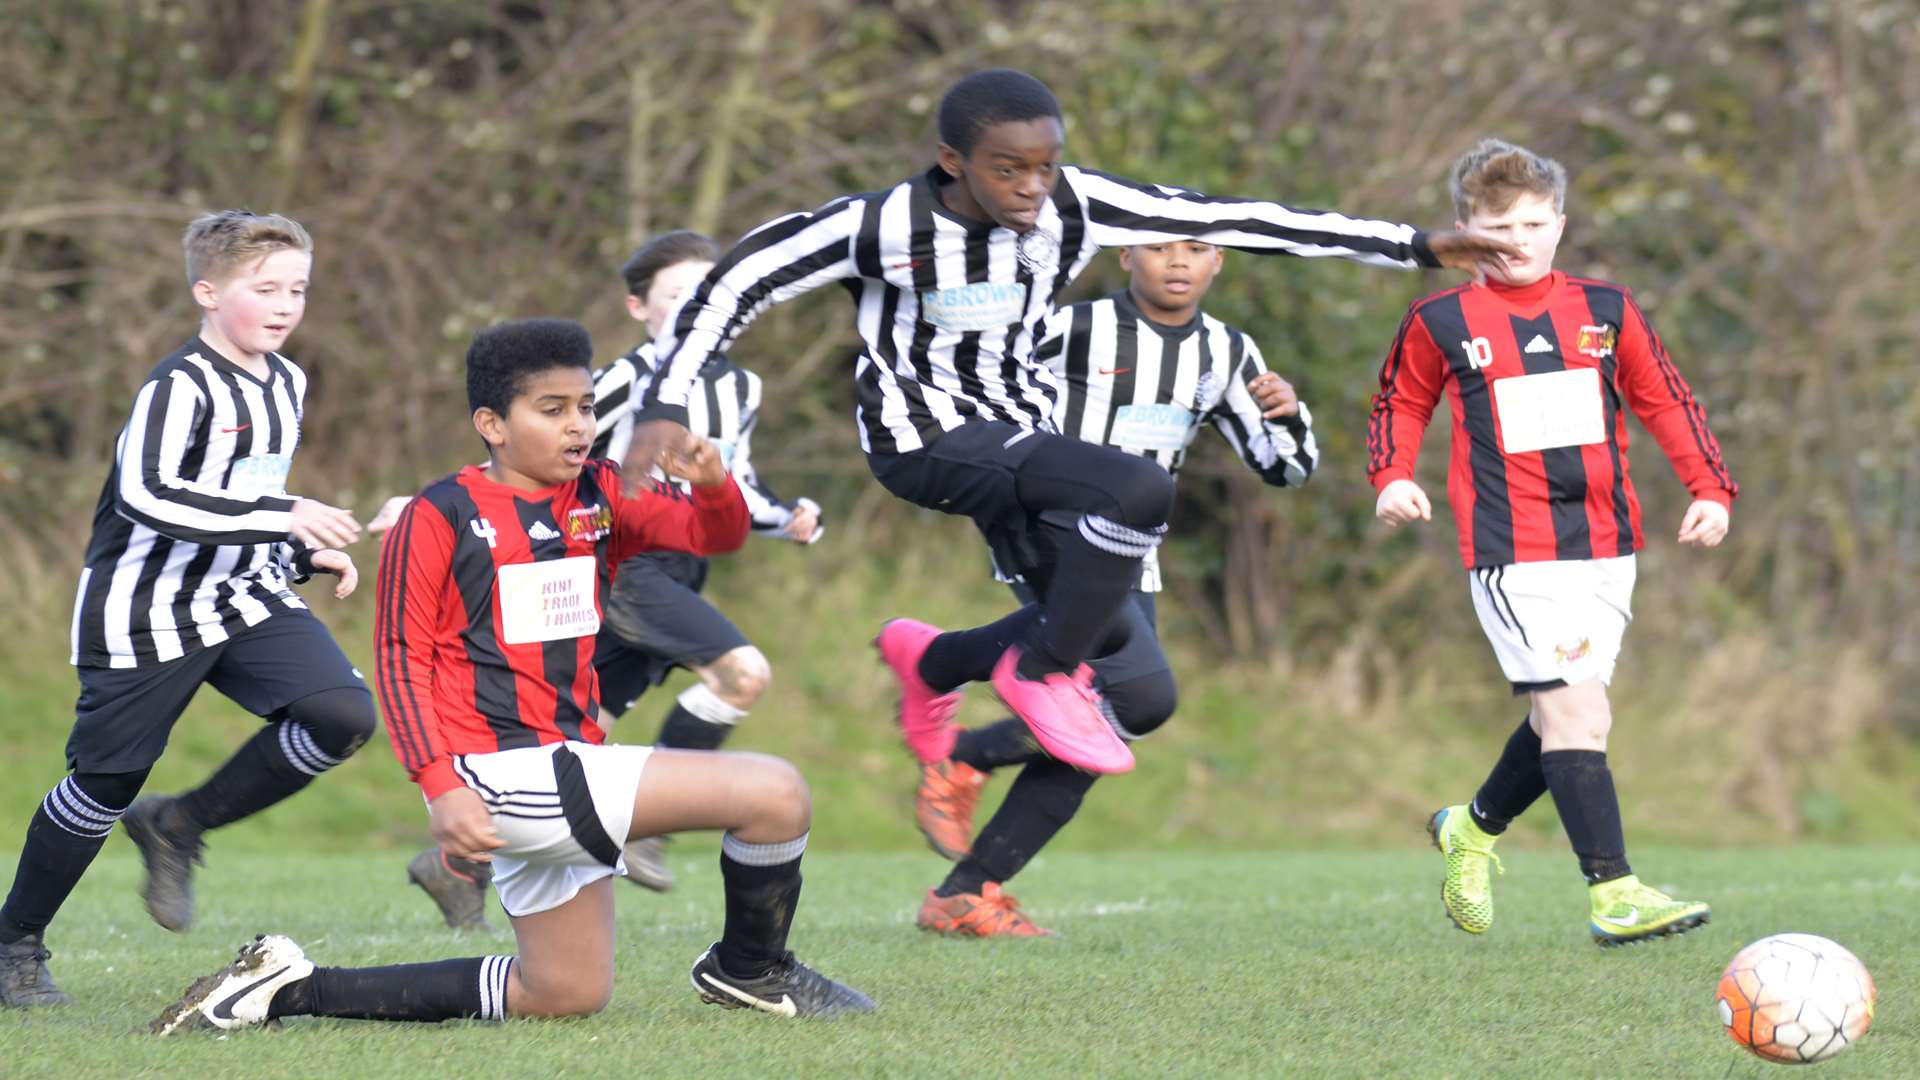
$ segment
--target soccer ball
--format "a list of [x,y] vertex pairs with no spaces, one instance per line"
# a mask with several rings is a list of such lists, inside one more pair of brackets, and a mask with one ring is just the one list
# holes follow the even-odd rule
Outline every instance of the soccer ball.
[[1742,949],[1725,968],[1717,989],[1718,1013],[1730,1036],[1760,1058],[1775,1062],[1797,1064],[1818,1062],[1839,1054],[1864,1034],[1871,1023],[1877,994],[1870,974],[1851,952],[1827,938],[1790,932],[1763,938]]

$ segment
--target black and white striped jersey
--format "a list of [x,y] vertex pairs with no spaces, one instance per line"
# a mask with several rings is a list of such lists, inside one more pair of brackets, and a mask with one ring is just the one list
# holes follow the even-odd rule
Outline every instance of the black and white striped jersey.
[[[790,523],[797,504],[784,501],[759,479],[752,463],[752,437],[757,426],[763,390],[762,379],[720,353],[710,357],[699,372],[687,418],[688,430],[715,443],[740,488],[748,507],[754,533],[771,536],[779,534]],[[590,457],[624,461],[630,445],[635,414],[656,374],[657,360],[651,341],[594,372],[595,410],[599,428]]]
[[116,445],[115,461],[99,500],[71,624],[73,664],[123,669],[165,662],[225,640],[239,627],[258,624],[279,609],[307,606],[288,588],[297,547],[289,539],[294,498],[284,488],[298,440],[307,378],[300,368],[280,354],[268,354],[269,375],[264,381],[232,363],[196,337],[160,363],[141,387]]
[[[1036,356],[1054,375],[1062,391],[1053,417],[1059,433],[1151,458],[1176,477],[1196,434],[1211,425],[1265,482],[1282,488],[1304,484],[1318,463],[1318,448],[1311,429],[1311,415],[1303,401],[1298,414],[1267,420],[1246,384],[1268,370],[1257,344],[1243,332],[1201,311],[1183,326],[1167,326],[1144,317],[1128,290],[1058,310],[1047,320]],[[1149,553],[1143,564],[1141,591],[1160,591],[1161,577],[1156,553]]]
[[1063,164],[1054,192],[1027,234],[961,217],[944,207],[938,189],[949,180],[938,167],[879,193],[844,197],[813,211],[775,219],[744,237],[686,297],[658,344],[666,365],[644,403],[647,415],[682,420],[699,371],[711,356],[724,350],[765,308],[831,282],[843,282],[855,298],[857,329],[865,344],[856,364],[857,414],[863,451],[884,454],[913,451],[965,422],[999,420],[1030,428],[1046,425],[1056,396],[1052,377],[1032,356],[1037,326],[1100,248],[1192,238],[1250,251],[1301,256],[1333,255],[1398,269],[1438,265],[1422,234],[1411,226],[1294,209],[1269,201],[1211,197],[1174,187],[1147,185]]

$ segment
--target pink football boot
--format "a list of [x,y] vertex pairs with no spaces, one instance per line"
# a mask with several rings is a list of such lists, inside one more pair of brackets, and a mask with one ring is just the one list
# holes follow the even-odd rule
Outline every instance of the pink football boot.
[[1040,744],[1054,758],[1093,774],[1123,773],[1135,767],[1135,757],[1108,722],[1099,706],[1099,695],[1093,687],[1093,670],[1083,663],[1073,674],[1055,673],[1036,681],[1019,677],[1017,667],[1022,650],[1011,646],[994,668],[991,681],[1000,698],[1028,726]]
[[899,684],[898,720],[905,743],[922,763],[929,764],[944,761],[952,753],[958,730],[954,720],[962,698],[961,690],[937,694],[920,676],[917,665],[933,639],[942,632],[936,627],[913,619],[899,618],[886,622],[873,642],[883,661],[893,672]]

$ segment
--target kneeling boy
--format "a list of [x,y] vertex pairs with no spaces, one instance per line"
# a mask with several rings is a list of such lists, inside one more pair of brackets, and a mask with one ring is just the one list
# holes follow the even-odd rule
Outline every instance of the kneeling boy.
[[870,999],[801,965],[786,948],[810,817],[808,787],[791,764],[767,756],[602,745],[593,657],[603,584],[612,567],[638,550],[669,549],[707,555],[736,549],[748,534],[747,508],[710,442],[695,441],[669,465],[693,485],[687,494],[661,484],[624,496],[616,466],[587,457],[594,433],[590,340],[577,323],[529,319],[482,331],[468,353],[468,389],[474,425],[488,445],[491,460],[434,483],[412,502],[385,542],[378,581],[377,680],[397,756],[428,799],[433,837],[451,856],[495,864],[494,882],[515,929],[519,954],[364,969],[316,969],[291,940],[273,935],[248,944],[225,972],[201,981],[152,1025],[157,1034],[197,1026],[236,1028],[291,1014],[430,1021],[461,1017],[558,1016],[596,1013],[612,996],[614,948],[612,877],[621,871],[621,845],[629,839],[693,829],[724,829],[721,863],[726,912],[723,936],[696,961],[691,978],[703,1001],[788,1016],[870,1011]]

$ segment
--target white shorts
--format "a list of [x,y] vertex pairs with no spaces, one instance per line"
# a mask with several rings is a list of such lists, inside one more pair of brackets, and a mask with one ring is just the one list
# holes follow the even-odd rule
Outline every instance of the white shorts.
[[1597,678],[1605,685],[1611,681],[1626,626],[1631,621],[1631,598],[1637,570],[1634,555],[1599,559],[1529,562],[1469,570],[1470,593],[1480,623],[1515,694],[1566,686]]
[[482,797],[504,846],[493,852],[494,885],[509,916],[525,916],[559,907],[595,880],[627,872],[620,852],[628,836],[635,798],[650,746],[600,745],[569,741],[488,753],[455,756],[453,767],[464,783]]

